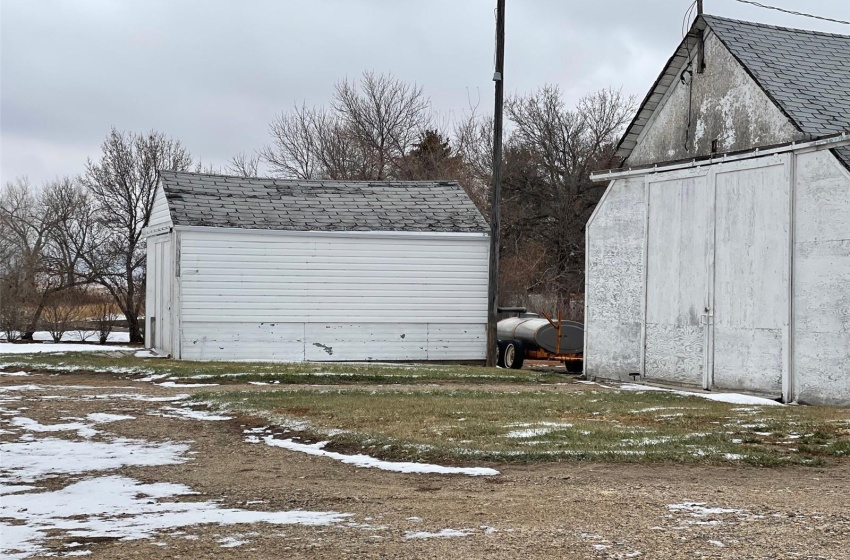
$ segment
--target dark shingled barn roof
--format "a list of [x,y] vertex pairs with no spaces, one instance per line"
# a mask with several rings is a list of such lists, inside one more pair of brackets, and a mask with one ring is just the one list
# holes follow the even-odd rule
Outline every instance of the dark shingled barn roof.
[[[618,154],[628,156],[638,135],[663,96],[664,92],[690,51],[695,49],[699,30],[709,27],[760,87],[797,128],[811,139],[850,130],[850,36],[781,27],[704,15],[695,21],[692,28],[640,107],[637,115],[618,146]],[[850,170],[850,146],[832,150]]]
[[438,181],[312,181],[251,178],[169,171],[161,171],[161,182],[173,223],[177,225],[300,231],[394,231],[417,232],[489,232],[489,226],[458,182]]

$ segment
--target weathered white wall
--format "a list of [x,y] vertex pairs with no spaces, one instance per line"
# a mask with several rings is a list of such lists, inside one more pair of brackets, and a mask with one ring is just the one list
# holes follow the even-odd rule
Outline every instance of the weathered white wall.
[[[703,366],[709,387],[722,390],[752,390],[778,396],[790,382],[790,396],[803,403],[850,405],[850,175],[829,151],[759,157],[738,162],[716,163],[690,177],[683,171],[669,171],[615,181],[588,227],[588,293],[586,359],[588,376],[618,379],[639,368],[641,350],[643,210],[644,183],[649,186],[646,307],[646,377],[696,385]],[[698,319],[701,299],[712,310],[711,329],[704,328],[710,318]],[[794,192],[793,261],[790,212]]]
[[626,164],[636,165],[710,155],[712,139],[718,141],[718,152],[728,152],[801,139],[802,135],[753,80],[714,34],[709,32],[705,40],[705,71],[701,74],[694,72],[691,85],[682,84],[680,80],[674,81],[664,103],[658,108],[642,133]]
[[185,359],[224,360],[476,360],[485,358],[487,300],[488,240],[486,236],[316,234],[211,230],[181,231],[180,256],[181,357]]
[[161,185],[157,186],[151,214],[147,227],[152,228],[158,226],[171,226],[172,222],[166,199],[165,198]]
[[643,178],[613,181],[588,225],[587,265],[585,372],[587,376],[614,379],[628,379],[628,374],[639,371],[643,304],[643,244],[645,224],[645,202]]
[[850,405],[850,175],[829,152],[823,151],[798,155],[796,166],[796,213],[794,259],[794,369],[797,400],[804,403]]

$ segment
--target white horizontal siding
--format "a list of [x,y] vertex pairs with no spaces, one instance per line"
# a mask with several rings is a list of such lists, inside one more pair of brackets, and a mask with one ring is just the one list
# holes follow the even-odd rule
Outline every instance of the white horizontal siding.
[[181,283],[182,357],[186,359],[272,360],[285,361],[316,360],[475,360],[484,358],[487,304],[488,238],[481,236],[367,236],[287,235],[276,232],[185,231],[181,233]]
[[184,326],[182,358],[191,360],[266,361],[358,361],[381,360],[405,361],[444,360],[484,360],[486,333],[484,324],[456,324],[444,325],[408,323],[240,323],[194,322]]
[[147,227],[152,228],[156,226],[171,226],[172,222],[169,209],[161,185],[157,185],[151,215],[147,225]]

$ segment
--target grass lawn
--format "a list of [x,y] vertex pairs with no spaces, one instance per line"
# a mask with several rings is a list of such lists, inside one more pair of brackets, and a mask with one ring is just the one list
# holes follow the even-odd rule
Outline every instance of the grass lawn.
[[[250,381],[281,385],[282,390],[226,391],[200,393],[193,398],[218,408],[244,412],[274,426],[288,427],[291,436],[329,440],[331,448],[362,450],[379,458],[458,463],[478,461],[511,462],[558,461],[744,463],[765,466],[789,464],[824,465],[831,458],[850,456],[850,409],[800,406],[757,406],[728,404],[668,392],[619,390],[597,386],[552,387],[554,383],[570,383],[572,378],[554,373],[464,366],[388,364],[195,362],[137,358],[131,354],[114,352],[81,353],[0,355],[0,367],[60,372],[99,372],[182,383],[243,384]],[[302,388],[297,385],[337,385],[325,388]],[[385,386],[377,389],[357,387],[364,384]]]
[[496,383],[523,384],[557,383],[569,380],[566,376],[549,372],[487,368],[477,366],[340,363],[195,362],[155,358],[138,358],[123,352],[71,352],[63,354],[32,354],[0,355],[0,366],[4,365],[60,372],[82,371],[163,376],[162,381],[169,380],[184,383],[204,383],[237,384],[252,382],[322,385],[355,384],[412,384],[435,383],[489,384]]
[[357,449],[384,459],[463,463],[475,461],[514,462],[561,461],[720,463],[743,463],[764,466],[788,464],[824,465],[830,457],[850,456],[850,413],[847,409],[797,406],[742,406],[657,391],[623,391],[605,388],[571,391],[454,390],[447,388],[420,390],[387,388],[379,391],[354,388],[311,390],[294,388],[289,390],[200,393],[193,398],[212,406],[259,416],[270,424],[289,428],[289,435],[330,441],[329,448]]

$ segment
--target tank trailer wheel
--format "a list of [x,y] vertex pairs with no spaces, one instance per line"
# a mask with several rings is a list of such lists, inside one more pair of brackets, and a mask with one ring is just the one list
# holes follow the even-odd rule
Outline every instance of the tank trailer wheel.
[[501,367],[512,369],[521,369],[524,361],[524,350],[521,343],[515,340],[501,342],[500,345],[499,360]]
[[583,364],[582,360],[572,359],[574,360],[567,360],[563,362],[565,366],[566,372],[571,373],[583,373]]
[[506,341],[497,341],[497,366],[500,368],[505,368],[504,360],[505,352],[505,347],[507,343]]

